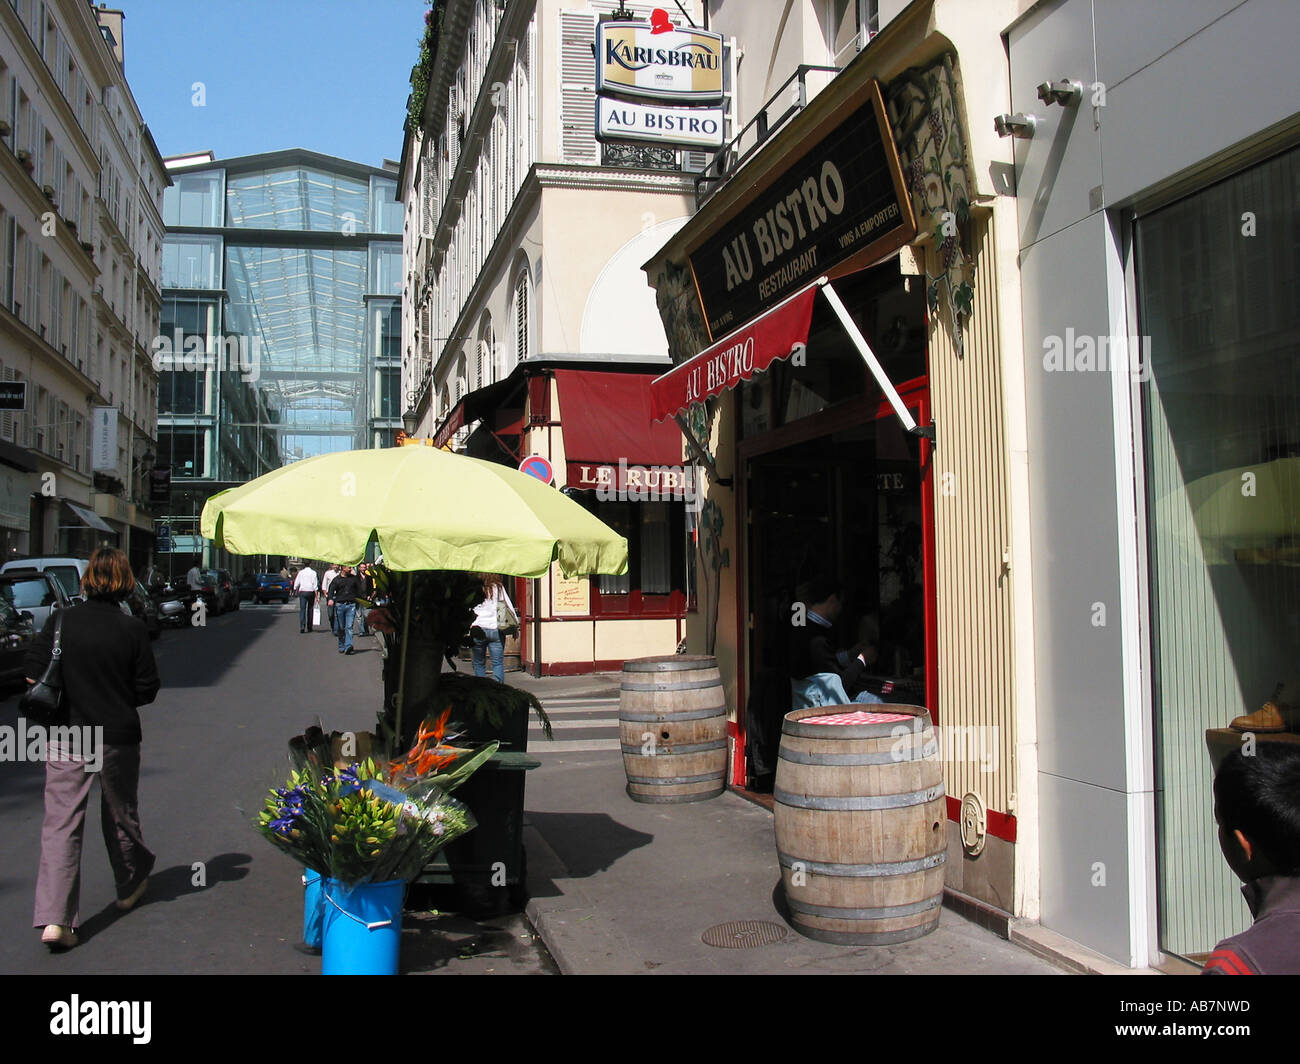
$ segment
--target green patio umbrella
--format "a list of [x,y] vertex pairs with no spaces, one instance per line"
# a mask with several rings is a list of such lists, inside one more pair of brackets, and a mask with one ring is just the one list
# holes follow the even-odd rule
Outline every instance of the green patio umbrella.
[[566,574],[621,574],[627,571],[627,541],[563,493],[508,467],[424,446],[338,452],[293,463],[209,499],[201,515],[201,534],[234,554],[278,554],[353,564],[361,560],[372,537],[376,539],[386,567],[394,571],[447,570],[534,577],[545,574],[555,559]]
[[[560,492],[533,477],[504,466],[424,446],[407,446],[384,449],[338,452],[299,461],[208,499],[201,517],[201,534],[234,554],[277,554],[351,564],[361,561],[372,538],[377,541],[386,568],[393,571],[443,570],[537,577],[546,573],[554,559],[567,575],[594,574],[622,575],[628,568],[627,540]],[[412,578],[407,578],[396,706],[396,735],[402,735]]]

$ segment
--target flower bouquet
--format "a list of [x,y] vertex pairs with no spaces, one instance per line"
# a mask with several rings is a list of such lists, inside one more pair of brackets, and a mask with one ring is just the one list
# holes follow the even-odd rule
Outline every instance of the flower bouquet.
[[384,781],[380,767],[370,758],[333,772],[292,771],[286,786],[271,791],[257,820],[259,831],[276,846],[307,867],[352,888],[359,883],[412,879],[442,846],[470,830],[475,823],[467,808],[426,777],[394,785]]
[[405,756],[383,767],[372,757],[340,762],[336,751],[349,743],[313,727],[289,743],[294,766],[284,786],[270,790],[255,824],[262,835],[303,865],[351,888],[358,883],[413,879],[442,847],[476,825],[468,809],[449,794],[494,754],[498,744],[490,743],[476,749],[443,745],[448,714],[421,726],[417,743]]

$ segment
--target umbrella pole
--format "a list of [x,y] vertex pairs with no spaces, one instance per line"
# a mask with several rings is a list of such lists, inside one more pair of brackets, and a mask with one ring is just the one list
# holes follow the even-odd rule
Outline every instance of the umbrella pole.
[[400,752],[402,725],[408,656],[411,603],[413,596],[413,572],[408,572],[399,663],[399,680],[398,684],[393,757],[397,757]]

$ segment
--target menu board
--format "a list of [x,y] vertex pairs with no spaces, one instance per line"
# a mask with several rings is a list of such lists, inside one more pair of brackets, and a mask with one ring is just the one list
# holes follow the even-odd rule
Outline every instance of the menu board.
[[583,576],[565,577],[556,566],[552,572],[552,594],[553,616],[587,616],[590,612],[590,598],[589,577]]

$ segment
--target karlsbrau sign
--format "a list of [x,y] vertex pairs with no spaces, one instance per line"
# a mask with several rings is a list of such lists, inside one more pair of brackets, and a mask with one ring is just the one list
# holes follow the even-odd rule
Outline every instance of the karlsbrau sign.
[[795,290],[851,258],[863,267],[883,260],[916,237],[916,224],[877,82],[872,81],[812,131],[788,168],[764,177],[719,226],[688,254],[711,337],[715,339],[741,326]]
[[664,15],[660,21],[603,21],[597,27],[597,93],[602,94],[614,93],[627,97],[689,103],[720,103],[723,98],[722,35],[712,32],[674,27]]

